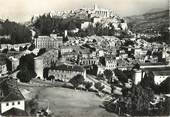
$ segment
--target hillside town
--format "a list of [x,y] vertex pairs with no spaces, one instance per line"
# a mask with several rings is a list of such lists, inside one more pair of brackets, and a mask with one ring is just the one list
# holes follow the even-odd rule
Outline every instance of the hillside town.
[[[61,116],[100,117],[105,116],[109,117],[114,116],[166,116],[170,114],[170,103],[170,45],[164,42],[160,43],[147,41],[146,38],[160,37],[161,34],[150,35],[146,34],[133,32],[128,28],[128,24],[125,19],[118,16],[112,10],[100,8],[95,4],[93,8],[86,8],[61,12],[53,12],[39,16],[34,16],[31,21],[27,26],[31,33],[31,41],[19,43],[21,42],[15,38],[16,44],[13,40],[10,44],[7,40],[11,40],[13,35],[7,34],[1,34],[0,39],[0,115],[5,116]],[[48,19],[63,20],[58,29],[51,29],[50,23]],[[91,113],[90,105],[95,106],[96,112]],[[63,28],[65,21],[69,24],[67,28]],[[6,23],[10,24],[9,21],[3,21],[2,26]],[[70,22],[65,19],[72,19]],[[46,24],[42,21],[47,21],[47,24]],[[65,114],[65,110],[69,113]]]

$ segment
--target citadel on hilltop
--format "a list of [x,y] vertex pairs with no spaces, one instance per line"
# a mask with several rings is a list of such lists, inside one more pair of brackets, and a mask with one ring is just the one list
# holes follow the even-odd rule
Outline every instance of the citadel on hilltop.
[[60,11],[54,12],[56,11],[50,12],[51,17],[52,16],[60,16],[65,18],[73,15],[76,13],[86,13],[89,18],[96,17],[108,18],[111,17],[115,16],[114,12],[112,10],[101,8],[98,7],[96,3],[93,8],[87,8],[77,9],[65,11]]

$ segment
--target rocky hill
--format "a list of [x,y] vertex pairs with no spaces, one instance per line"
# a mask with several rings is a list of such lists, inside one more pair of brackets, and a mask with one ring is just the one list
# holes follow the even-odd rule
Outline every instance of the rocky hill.
[[130,16],[132,17],[126,17],[126,19],[128,23],[129,27],[133,32],[148,33],[152,33],[163,32],[168,31],[169,23],[169,10],[164,10],[166,11],[162,11],[156,12],[146,13],[142,15]]

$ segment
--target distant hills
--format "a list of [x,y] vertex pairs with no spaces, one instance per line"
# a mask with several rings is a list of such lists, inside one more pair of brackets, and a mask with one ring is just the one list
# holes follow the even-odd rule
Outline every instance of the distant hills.
[[152,33],[159,32],[166,32],[168,31],[169,23],[170,23],[169,20],[169,10],[163,10],[165,11],[161,11],[146,13],[142,15],[137,15],[129,17],[124,18],[126,19],[130,29],[134,32]]

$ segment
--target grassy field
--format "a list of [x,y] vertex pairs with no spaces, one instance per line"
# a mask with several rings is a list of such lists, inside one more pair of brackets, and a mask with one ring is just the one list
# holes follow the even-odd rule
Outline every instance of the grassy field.
[[[53,87],[55,88],[37,88],[37,90],[34,89],[34,92],[31,88],[30,92],[31,91],[30,93],[35,93],[38,95],[39,102],[39,106],[42,107],[47,107],[49,101],[49,105],[50,109],[56,117],[112,117],[116,116],[115,114],[107,112],[106,110],[100,107],[99,107],[102,103],[103,99],[99,98],[95,93],[82,91],[78,90],[66,89],[68,88]],[[33,95],[35,94],[31,94]]]

